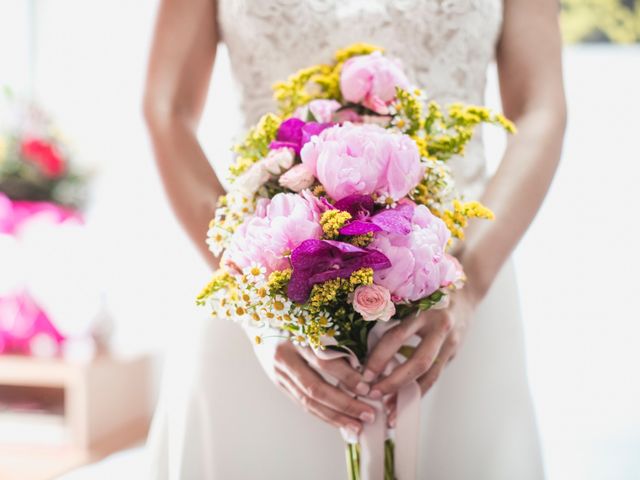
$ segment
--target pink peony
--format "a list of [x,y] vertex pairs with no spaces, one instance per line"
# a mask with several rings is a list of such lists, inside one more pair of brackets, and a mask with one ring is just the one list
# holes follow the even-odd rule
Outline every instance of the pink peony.
[[322,234],[317,209],[302,196],[297,194],[281,193],[274,196],[269,203],[261,202],[257,209],[256,214],[241,225],[234,233],[230,246],[225,252],[222,258],[222,263],[241,270],[255,262],[265,266],[268,274],[275,270],[281,270],[289,267],[289,260],[285,257],[303,241],[309,239],[319,239]]
[[445,254],[446,260],[448,260],[440,263],[443,286],[446,287],[452,287],[456,289],[462,288],[463,285],[466,278],[462,266],[456,257],[454,257],[449,254]]
[[450,237],[450,233],[443,221],[435,216],[424,206],[420,205],[415,209],[412,220],[412,231],[406,235],[395,233],[379,232],[370,246],[386,255],[392,263],[392,267],[374,272],[374,283],[384,286],[390,291],[393,298],[401,300],[416,301],[428,296],[440,288],[455,284],[461,277],[462,271],[460,266],[453,257],[444,252]]
[[303,164],[298,164],[293,167],[280,176],[279,181],[280,185],[295,192],[299,192],[304,189],[309,188],[315,182],[315,178],[312,172]]
[[329,195],[336,201],[353,194],[368,195],[374,193],[388,196],[396,200],[403,198],[414,188],[424,175],[424,167],[421,163],[419,153],[414,141],[406,135],[390,131],[375,125],[356,125],[349,122],[325,130],[305,144],[301,152],[302,161],[322,184]]
[[409,81],[397,62],[384,56],[379,51],[368,55],[358,56],[349,59],[344,65],[341,72],[340,85],[343,97],[350,102],[359,103],[379,114],[386,115],[388,111],[388,104],[395,99],[397,86],[405,89],[409,87]]
[[382,286],[373,284],[360,286],[354,291],[353,295],[352,304],[355,311],[361,314],[364,320],[371,321],[377,320],[386,321],[390,320],[395,313],[395,305],[391,300],[391,296],[389,290]]

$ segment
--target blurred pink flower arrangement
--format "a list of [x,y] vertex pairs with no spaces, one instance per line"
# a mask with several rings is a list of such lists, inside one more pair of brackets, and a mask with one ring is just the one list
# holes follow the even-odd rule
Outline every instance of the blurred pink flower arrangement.
[[[86,176],[80,173],[71,160],[71,150],[51,120],[32,103],[20,100],[5,91],[0,121],[0,237],[10,240],[16,248],[20,248],[23,233],[36,224],[54,227],[61,225],[81,225],[82,219],[78,209],[84,201]],[[13,286],[0,293],[0,354],[5,353],[45,356],[61,355],[67,338],[25,285],[16,279],[7,279]],[[19,276],[20,264],[13,274]],[[22,256],[23,261],[30,261]]]

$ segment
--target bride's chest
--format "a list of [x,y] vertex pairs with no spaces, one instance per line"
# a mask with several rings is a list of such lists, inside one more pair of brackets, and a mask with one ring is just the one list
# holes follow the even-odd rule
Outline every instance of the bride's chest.
[[221,36],[233,54],[244,54],[256,61],[285,62],[288,68],[329,61],[328,56],[336,50],[354,42],[369,42],[384,47],[388,53],[403,59],[408,70],[418,69],[427,62],[444,61],[457,64],[478,62],[485,65],[492,57],[502,21],[502,0],[219,0],[218,5]]
[[308,37],[316,42],[323,42],[328,36],[340,39],[357,35],[389,41],[394,38],[416,42],[424,39],[424,33],[443,34],[454,31],[474,32],[492,39],[499,28],[502,18],[502,0],[218,0],[223,37],[238,36],[263,42],[294,40],[298,43]]

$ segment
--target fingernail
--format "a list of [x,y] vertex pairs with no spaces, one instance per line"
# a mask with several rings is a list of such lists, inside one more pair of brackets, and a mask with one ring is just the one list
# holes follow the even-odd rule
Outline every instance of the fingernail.
[[394,416],[390,417],[388,422],[390,427],[393,428],[397,427],[396,426],[396,415],[392,415]]
[[355,388],[357,394],[362,396],[366,396],[370,389],[369,385],[363,382],[359,382],[356,387],[356,390]]
[[364,421],[364,422],[371,423],[375,420],[375,416],[371,412],[365,411],[360,414],[360,419]]
[[374,372],[368,369],[366,369],[363,375],[363,378],[364,382],[368,383],[372,382],[375,378],[376,376]]
[[343,429],[346,441],[353,444],[358,443],[358,438],[359,434],[355,426],[349,426]]
[[381,391],[376,389],[377,390],[373,390],[368,394],[369,398],[376,400],[381,398],[382,397],[382,393]]

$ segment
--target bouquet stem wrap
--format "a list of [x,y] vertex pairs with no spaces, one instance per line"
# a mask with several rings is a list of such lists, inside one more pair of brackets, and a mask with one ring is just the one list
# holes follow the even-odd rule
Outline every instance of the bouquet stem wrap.
[[[414,381],[401,388],[397,395],[397,417],[395,433],[394,462],[394,475],[397,480],[416,480],[418,454],[421,392],[418,383]],[[372,400],[366,397],[358,397],[358,399],[371,405],[376,411],[374,423],[365,423],[359,438],[359,454],[355,456],[359,463],[356,467],[359,473],[358,480],[386,480],[385,475],[387,441],[388,437],[387,420],[382,400]],[[329,360],[340,358],[347,358],[353,368],[361,369],[362,365],[355,354],[326,349],[315,351],[320,358]],[[386,331],[396,325],[398,321],[378,322],[369,333],[368,340],[368,347],[370,352]],[[402,361],[398,354],[383,373],[388,374],[398,366]],[[341,432],[346,443],[350,443],[349,436],[345,432]],[[352,452],[356,445],[351,443],[348,450]],[[350,473],[353,477],[354,466],[350,465]],[[354,462],[354,455],[350,455],[349,461]]]

